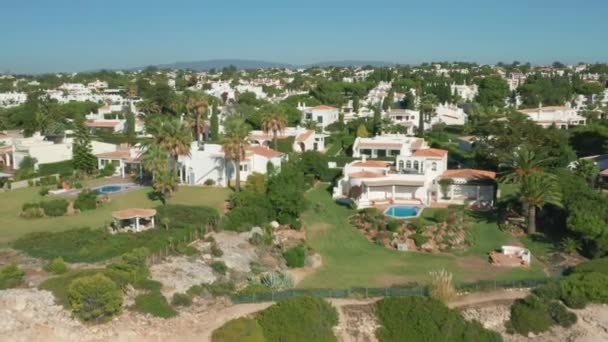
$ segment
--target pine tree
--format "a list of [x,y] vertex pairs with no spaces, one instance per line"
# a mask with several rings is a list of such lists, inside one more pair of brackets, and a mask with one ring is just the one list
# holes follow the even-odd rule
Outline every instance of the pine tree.
[[136,141],[135,124],[135,115],[132,113],[127,113],[125,119],[126,117],[126,127],[127,125],[126,137],[127,143],[131,145],[134,145]]
[[86,173],[93,173],[97,168],[97,158],[92,154],[91,138],[83,118],[79,118],[76,122],[76,128],[75,137],[73,145],[73,161],[74,169]]
[[212,112],[210,120],[210,124],[211,138],[212,139],[216,141],[219,137],[219,126],[218,111],[217,106],[214,105],[212,108]]
[[358,95],[354,95],[353,98],[353,111],[356,113],[358,113],[360,108],[360,100]]

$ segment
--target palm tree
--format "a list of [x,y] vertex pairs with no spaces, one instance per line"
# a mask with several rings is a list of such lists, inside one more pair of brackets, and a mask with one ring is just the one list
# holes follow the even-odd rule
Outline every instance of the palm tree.
[[547,204],[551,204],[560,207],[562,206],[561,201],[562,196],[554,175],[541,172],[538,172],[524,178],[521,183],[518,195],[523,204],[527,207],[528,218],[527,221],[527,233],[530,235],[536,233],[536,208],[542,208]]
[[432,117],[438,102],[437,96],[433,94],[425,94],[421,99],[418,107],[420,115],[419,119],[418,136],[423,138],[424,134],[424,125],[425,121],[430,121],[431,116]]
[[162,195],[162,199],[163,205],[168,198],[170,198],[173,192],[177,190],[177,177],[171,172],[167,170],[158,174],[153,184],[155,191]]
[[594,161],[587,159],[579,159],[576,163],[574,170],[573,169],[574,173],[584,178],[590,186],[593,186],[600,170],[598,166]]
[[150,145],[143,154],[142,158],[142,162],[145,169],[152,173],[153,180],[155,180],[158,174],[167,170],[168,166],[167,159],[168,161],[168,154],[163,148],[158,145]]
[[240,193],[240,168],[241,162],[245,157],[245,150],[249,142],[248,137],[250,129],[243,119],[237,118],[229,120],[226,124],[226,132],[222,144],[226,159],[232,161],[233,163],[236,175],[235,191]]
[[529,176],[536,173],[543,172],[545,165],[551,160],[547,158],[541,159],[529,146],[524,145],[514,152],[511,158],[505,163],[499,165],[499,168],[503,170],[502,174],[503,181],[509,183],[519,183]]
[[159,146],[169,153],[173,161],[173,166],[174,174],[178,175],[178,160],[179,156],[189,156],[192,139],[189,128],[182,122],[178,119],[169,119],[167,120],[155,120],[151,122],[148,132],[153,135],[155,144]]
[[287,126],[287,120],[285,115],[279,114],[268,114],[263,117],[262,122],[262,129],[267,135],[269,132],[273,132],[274,145],[274,149],[277,150],[277,136],[278,132],[282,132]]

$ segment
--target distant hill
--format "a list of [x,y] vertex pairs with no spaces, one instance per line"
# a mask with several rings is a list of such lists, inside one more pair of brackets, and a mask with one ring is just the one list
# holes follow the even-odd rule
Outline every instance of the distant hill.
[[[252,60],[230,59],[214,59],[214,60],[179,62],[167,64],[153,65],[154,66],[163,69],[178,69],[200,71],[206,71],[212,69],[220,70],[225,67],[233,65],[239,69],[258,69],[281,68],[307,68],[313,66],[329,67],[330,66],[346,67],[355,66],[364,66],[371,65],[377,67],[390,66],[395,65],[395,63],[379,61],[357,61],[353,60],[333,61],[313,63],[306,65],[294,65],[286,63],[264,61]],[[144,69],[143,68],[133,68],[136,69]]]

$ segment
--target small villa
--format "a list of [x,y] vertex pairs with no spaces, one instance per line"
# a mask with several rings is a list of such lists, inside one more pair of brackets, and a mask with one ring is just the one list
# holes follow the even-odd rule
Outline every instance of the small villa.
[[127,210],[116,211],[112,213],[113,222],[111,228],[111,233],[113,234],[121,232],[139,232],[155,228],[155,218],[157,211],[154,209],[132,208]]

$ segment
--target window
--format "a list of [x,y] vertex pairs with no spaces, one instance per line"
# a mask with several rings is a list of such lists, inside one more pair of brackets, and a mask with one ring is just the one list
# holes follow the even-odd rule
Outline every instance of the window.
[[306,120],[312,120],[312,113],[306,113]]
[[401,159],[398,164],[399,170],[403,170],[404,166],[404,163]]
[[248,165],[246,164],[241,164],[240,167],[240,171],[243,172],[247,172],[248,170]]
[[431,170],[433,171],[437,171],[437,164],[436,162],[432,162],[431,166]]
[[400,155],[400,150],[390,150],[390,155],[392,156],[396,156]]
[[412,167],[411,161],[408,160],[406,163],[406,167],[407,169],[411,169]]
[[372,150],[370,149],[362,149],[360,153],[363,155],[370,156],[372,152]]
[[319,123],[323,123],[323,116],[317,116],[317,122]]
[[376,152],[378,157],[383,158],[381,157],[386,157],[387,155],[387,151],[385,150],[377,150],[377,152]]
[[414,169],[419,170],[419,163],[418,161],[414,161],[413,166]]

